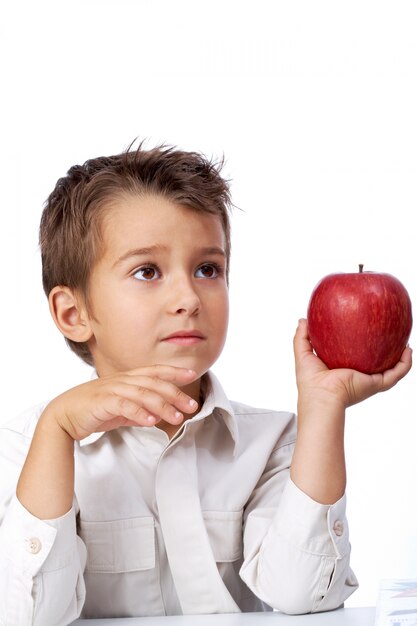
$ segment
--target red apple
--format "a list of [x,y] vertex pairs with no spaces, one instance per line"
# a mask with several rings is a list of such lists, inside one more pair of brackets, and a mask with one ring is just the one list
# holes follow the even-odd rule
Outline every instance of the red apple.
[[330,368],[351,368],[368,374],[379,373],[391,368],[398,362],[410,336],[412,325],[412,315],[411,302],[407,291],[400,281],[390,274],[364,271],[361,264],[358,273],[341,273],[328,275],[321,280],[314,289],[309,302],[307,316],[309,337],[314,350],[319,358]]

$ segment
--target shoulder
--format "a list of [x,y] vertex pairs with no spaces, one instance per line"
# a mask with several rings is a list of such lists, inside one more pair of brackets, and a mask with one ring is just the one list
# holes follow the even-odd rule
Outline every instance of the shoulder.
[[32,437],[38,421],[48,402],[43,402],[27,409],[19,415],[0,425],[0,434],[3,436],[9,433],[22,436],[24,438],[32,439]]
[[0,490],[0,511],[5,501],[9,501],[12,494],[15,490],[19,475],[26,458],[38,420],[46,404],[44,403],[33,407],[25,411],[13,419],[5,423],[0,426],[0,474],[2,478]]
[[279,447],[295,443],[297,426],[295,414],[291,412],[255,407],[235,401],[230,402],[233,410],[240,434],[244,436],[255,437],[257,440],[260,436],[275,441],[275,447]]
[[286,445],[294,443],[296,432],[296,419],[294,413],[286,411],[278,411],[271,409],[255,407],[239,402],[230,399],[214,374],[210,370],[205,380],[208,385],[208,393],[206,397],[208,411],[215,407],[221,412],[228,428],[235,440],[244,448],[251,447],[264,448],[271,451]]

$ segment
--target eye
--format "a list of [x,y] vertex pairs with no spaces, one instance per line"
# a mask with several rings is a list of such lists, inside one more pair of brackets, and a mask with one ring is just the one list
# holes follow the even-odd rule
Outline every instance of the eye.
[[221,273],[221,268],[216,264],[212,263],[208,263],[200,266],[196,271],[196,277],[200,278],[213,279],[217,278]]
[[134,272],[133,276],[139,280],[144,281],[149,281],[147,282],[153,281],[160,277],[160,271],[156,266],[152,265],[147,265],[149,266],[144,266],[140,268]]

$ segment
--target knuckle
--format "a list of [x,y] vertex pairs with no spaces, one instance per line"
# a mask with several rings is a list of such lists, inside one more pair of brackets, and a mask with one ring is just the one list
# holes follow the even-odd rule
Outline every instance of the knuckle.
[[176,388],[175,391],[175,398],[181,401],[185,401],[185,400],[187,397],[185,393],[180,389]]
[[166,400],[165,399],[162,403],[161,408],[161,412],[163,412],[165,414],[171,411],[172,407],[170,403]]
[[138,395],[142,397],[147,395],[149,394],[149,390],[145,387],[141,385],[138,385],[137,387],[137,391]]
[[122,416],[129,416],[133,414],[136,407],[135,406],[133,402],[127,398],[123,397],[118,397],[117,406]]
[[134,414],[132,417],[136,418],[135,419],[146,423],[147,418],[149,414],[150,413],[143,408],[141,407],[136,407],[136,409]]
[[135,421],[145,420],[148,414],[148,412],[144,408],[137,404],[133,401],[127,398],[122,398],[120,402],[120,407],[121,415],[126,418]]

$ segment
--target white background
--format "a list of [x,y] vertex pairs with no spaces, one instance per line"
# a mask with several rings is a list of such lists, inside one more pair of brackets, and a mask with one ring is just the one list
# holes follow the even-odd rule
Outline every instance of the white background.
[[[149,146],[161,141],[227,158],[225,174],[232,179],[233,200],[240,208],[233,215],[233,256],[231,276],[231,320],[228,344],[215,369],[231,397],[254,405],[296,410],[296,396],[291,341],[299,317],[305,316],[309,296],[316,282],[329,272],[356,271],[357,266],[395,274],[409,290],[413,303],[417,303],[415,214],[417,195],[417,4],[413,1],[289,1],[87,0],[22,2],[5,0],[1,20],[1,286],[2,422],[26,408],[86,379],[90,371],[68,350],[50,318],[41,285],[37,232],[42,205],[57,180],[73,164],[94,156],[120,152],[136,137],[149,139]],[[362,586],[346,605],[374,605],[380,578],[417,576],[417,511],[415,505],[417,467],[415,409],[416,369],[393,390],[349,410],[347,425],[348,503],[352,545],[352,564]]]

